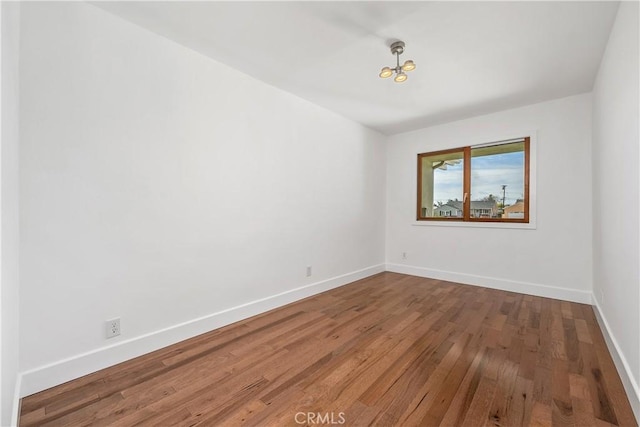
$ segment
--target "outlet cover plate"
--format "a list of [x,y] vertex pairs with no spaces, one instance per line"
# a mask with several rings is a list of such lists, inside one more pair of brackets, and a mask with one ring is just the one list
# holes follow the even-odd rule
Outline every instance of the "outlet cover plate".
[[120,326],[120,318],[116,318],[118,319],[113,319],[105,321],[106,333],[106,338],[112,338],[116,336],[120,335],[121,331]]

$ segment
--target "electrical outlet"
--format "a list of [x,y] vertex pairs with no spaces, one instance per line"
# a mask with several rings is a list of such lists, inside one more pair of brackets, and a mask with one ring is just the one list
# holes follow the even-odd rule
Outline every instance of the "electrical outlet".
[[405,260],[407,259],[407,254],[408,253],[404,252],[402,254],[402,259]]
[[121,331],[120,324],[120,318],[115,318],[117,319],[108,320],[105,322],[106,330],[106,338],[112,338],[116,336],[120,335]]
[[311,277],[312,275],[312,266],[307,266],[306,269],[306,275],[307,277]]

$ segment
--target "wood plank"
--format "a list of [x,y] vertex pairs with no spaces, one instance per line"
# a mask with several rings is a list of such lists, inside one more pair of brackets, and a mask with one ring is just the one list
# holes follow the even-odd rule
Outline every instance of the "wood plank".
[[480,382],[476,393],[472,401],[462,424],[466,426],[484,426],[486,421],[488,421],[490,417],[490,410],[496,390],[496,380],[483,376]]
[[554,426],[574,426],[574,413],[570,390],[570,382],[568,370],[568,362],[564,360],[553,359],[552,378],[552,421]]
[[455,395],[453,400],[443,418],[440,424],[450,426],[460,426],[464,420],[467,412],[476,394],[480,380],[487,364],[488,356],[485,348],[477,353],[463,381]]
[[575,324],[578,340],[586,343],[593,344],[593,342],[589,330],[586,320],[582,319],[575,319]]

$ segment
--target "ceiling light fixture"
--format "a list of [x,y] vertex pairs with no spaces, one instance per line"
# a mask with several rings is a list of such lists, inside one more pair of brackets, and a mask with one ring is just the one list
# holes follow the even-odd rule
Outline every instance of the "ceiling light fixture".
[[406,72],[415,70],[416,66],[412,60],[406,60],[402,66],[400,64],[399,55],[403,53],[405,45],[404,41],[397,41],[391,44],[390,49],[392,54],[396,55],[396,66],[392,68],[393,67],[383,67],[378,77],[385,78],[391,77],[395,73],[394,81],[398,83],[403,82],[407,80],[407,76]]

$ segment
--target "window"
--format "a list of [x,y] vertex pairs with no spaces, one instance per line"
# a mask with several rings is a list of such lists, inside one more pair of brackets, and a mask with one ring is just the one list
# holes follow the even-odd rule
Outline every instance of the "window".
[[460,221],[529,223],[529,183],[530,137],[427,153],[418,154],[418,190],[417,221]]

